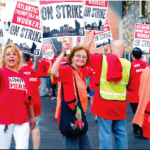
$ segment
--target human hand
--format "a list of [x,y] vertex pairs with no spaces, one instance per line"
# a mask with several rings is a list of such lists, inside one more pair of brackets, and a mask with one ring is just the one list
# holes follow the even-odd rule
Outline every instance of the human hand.
[[105,46],[104,49],[104,53],[106,54],[110,48],[109,44],[108,46]]
[[29,122],[30,130],[32,131],[35,127],[36,126],[35,117],[31,118],[29,118]]
[[35,62],[37,61],[37,57],[35,57],[33,58]]
[[88,34],[88,40],[89,42],[93,42],[94,40],[94,32],[92,31],[91,30]]
[[147,58],[146,55],[143,55],[143,61],[147,62]]
[[68,38],[64,38],[62,44],[62,51],[65,55],[67,49],[70,49],[70,44],[67,39]]

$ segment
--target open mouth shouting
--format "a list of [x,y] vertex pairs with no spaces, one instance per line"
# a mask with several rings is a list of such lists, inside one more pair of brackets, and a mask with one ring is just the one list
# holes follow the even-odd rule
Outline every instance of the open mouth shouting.
[[14,59],[10,59],[9,62],[11,64],[13,64],[15,62]]

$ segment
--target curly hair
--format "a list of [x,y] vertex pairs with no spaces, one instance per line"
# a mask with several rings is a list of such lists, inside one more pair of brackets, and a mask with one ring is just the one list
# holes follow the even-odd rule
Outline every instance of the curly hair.
[[67,56],[67,59],[70,65],[72,62],[71,62],[73,57],[74,57],[75,52],[82,50],[84,50],[87,54],[87,59],[86,64],[89,63],[90,59],[89,50],[85,45],[78,45],[74,47],[73,47],[70,54]]
[[6,47],[4,49],[4,50],[0,63],[0,68],[2,68],[6,66],[6,64],[4,60],[4,57],[8,48],[11,48],[11,52],[13,52],[17,53],[19,58],[19,62],[17,64],[17,68],[20,64],[21,60],[21,54],[18,47],[16,45],[12,44],[10,44],[6,45]]

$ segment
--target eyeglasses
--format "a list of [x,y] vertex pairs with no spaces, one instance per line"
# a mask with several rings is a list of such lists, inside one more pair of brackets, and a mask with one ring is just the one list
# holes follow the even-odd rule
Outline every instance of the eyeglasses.
[[77,55],[73,55],[81,59],[82,58],[83,59],[87,59],[87,57],[85,56]]
[[8,53],[4,55],[9,56],[11,55],[16,56],[17,54],[18,53],[14,53],[10,54],[12,53]]

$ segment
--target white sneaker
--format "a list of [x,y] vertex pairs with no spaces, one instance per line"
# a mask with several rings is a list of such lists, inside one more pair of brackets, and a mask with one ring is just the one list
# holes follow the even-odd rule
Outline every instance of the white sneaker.
[[51,100],[55,100],[57,98],[53,97],[52,96]]

